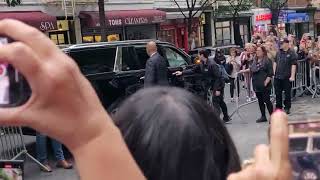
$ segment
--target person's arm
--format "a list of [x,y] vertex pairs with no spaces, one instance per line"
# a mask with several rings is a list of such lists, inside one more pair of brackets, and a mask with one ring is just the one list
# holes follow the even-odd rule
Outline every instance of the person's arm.
[[32,128],[41,133],[45,134],[67,146],[75,158],[79,173],[82,180],[102,179],[115,180],[143,180],[145,178],[135,162],[121,136],[120,132],[114,124],[102,105],[96,93],[90,83],[82,74],[75,61],[65,54],[46,36],[41,32],[19,21],[13,20],[0,20],[0,34],[13,39],[17,41],[0,47],[0,58],[1,60],[14,66],[27,80],[32,93],[30,99],[24,104],[18,107],[6,108],[0,108],[0,126],[27,126]]
[[291,82],[295,81],[296,72],[297,64],[297,56],[294,52],[293,54],[291,66],[291,75],[289,79]]
[[274,74],[271,60],[269,60],[269,62],[267,64],[267,77],[264,83],[265,86],[267,86],[271,81]]
[[[106,179],[117,180],[125,180],[129,179],[136,180],[144,180],[143,175],[139,169],[126,146],[121,134],[119,130],[115,127],[106,127],[106,131],[102,134],[86,144],[76,149],[72,150],[72,154],[74,155],[76,163],[82,180]],[[100,119],[103,121],[107,121],[107,119]]]
[[144,86],[146,87],[151,86],[154,82],[155,74],[155,70],[154,61],[153,63],[152,59],[149,59],[148,61],[147,59],[145,71]]

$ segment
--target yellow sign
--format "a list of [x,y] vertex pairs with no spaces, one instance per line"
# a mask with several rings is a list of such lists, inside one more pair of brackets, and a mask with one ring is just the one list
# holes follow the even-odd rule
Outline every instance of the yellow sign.
[[57,23],[58,30],[62,31],[66,31],[70,29],[69,28],[68,20],[58,20]]

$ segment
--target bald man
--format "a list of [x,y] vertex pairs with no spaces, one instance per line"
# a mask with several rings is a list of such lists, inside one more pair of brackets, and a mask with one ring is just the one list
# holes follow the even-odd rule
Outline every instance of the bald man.
[[146,49],[147,53],[150,57],[147,61],[146,65],[145,74],[144,86],[146,87],[155,86],[164,86],[168,85],[168,79],[167,74],[168,76],[167,64],[166,60],[158,53],[156,42],[152,41],[147,44]]

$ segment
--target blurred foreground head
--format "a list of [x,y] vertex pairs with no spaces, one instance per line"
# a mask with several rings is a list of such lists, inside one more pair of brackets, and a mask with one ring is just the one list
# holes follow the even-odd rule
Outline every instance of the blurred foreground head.
[[119,128],[133,156],[148,180],[225,180],[230,172],[240,171],[240,167],[239,158],[234,145],[224,125],[218,116],[214,112],[212,108],[199,98],[184,90],[175,88],[151,88],[141,90],[129,98],[116,113],[114,119],[116,124]]

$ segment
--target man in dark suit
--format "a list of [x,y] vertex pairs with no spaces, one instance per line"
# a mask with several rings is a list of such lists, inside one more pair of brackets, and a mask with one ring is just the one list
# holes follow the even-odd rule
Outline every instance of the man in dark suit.
[[168,75],[167,67],[167,63],[165,59],[159,54],[157,50],[157,46],[155,42],[153,41],[152,41],[147,44],[146,51],[150,58],[147,61],[145,71],[144,87],[157,86],[164,86],[168,85],[168,79],[167,75]]

